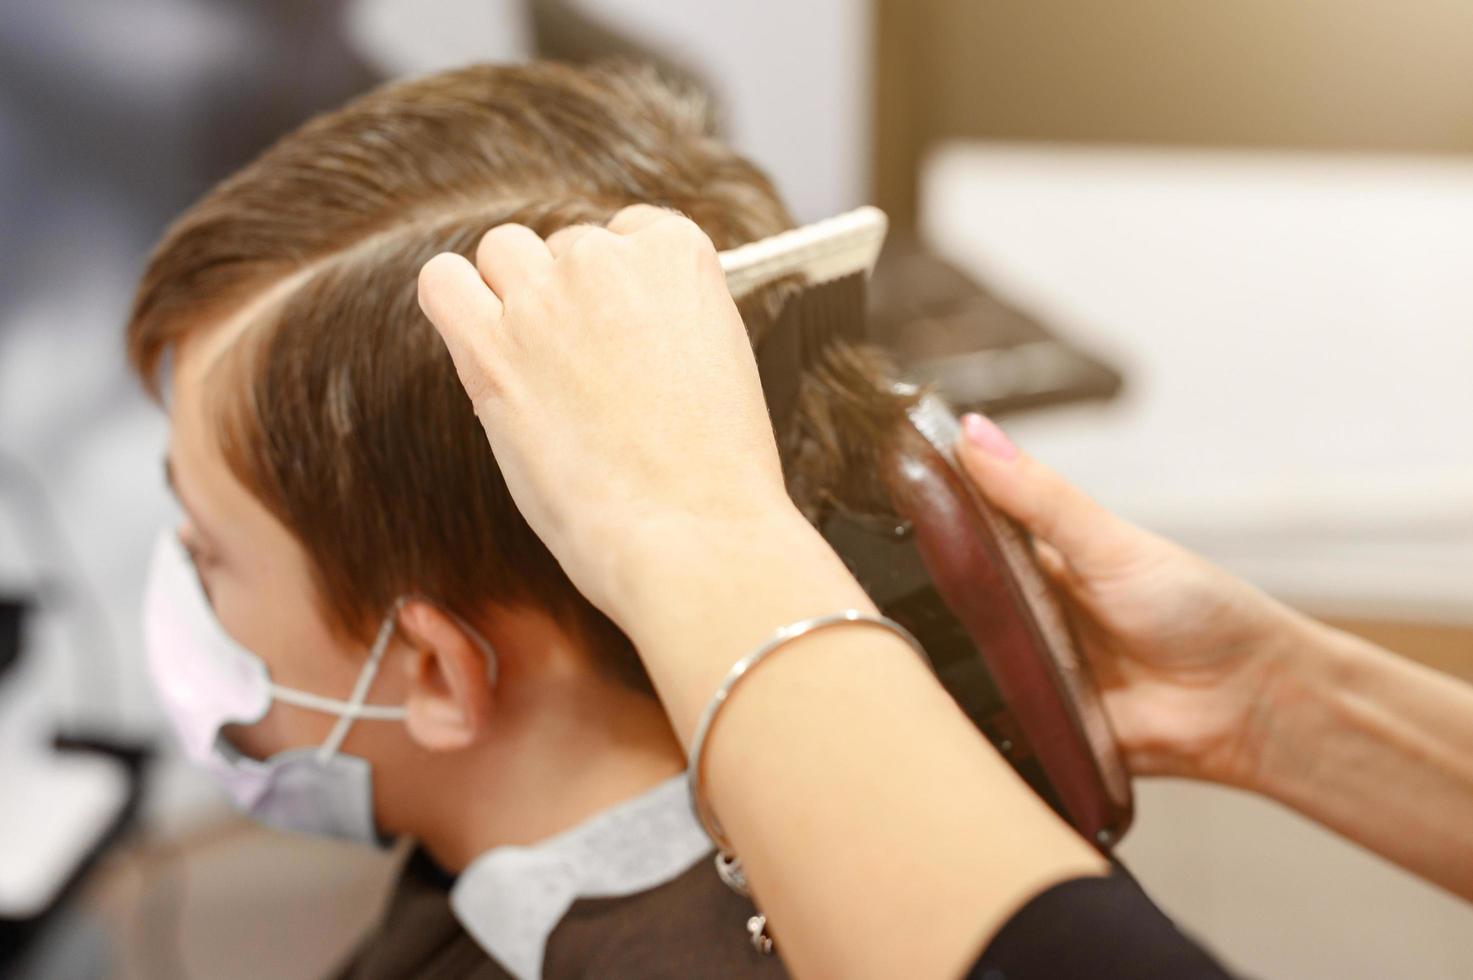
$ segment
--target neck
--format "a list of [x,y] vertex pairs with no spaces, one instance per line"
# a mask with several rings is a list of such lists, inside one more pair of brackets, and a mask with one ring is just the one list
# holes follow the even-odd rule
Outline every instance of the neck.
[[440,866],[457,874],[479,855],[499,846],[531,844],[572,828],[600,812],[643,793],[683,770],[684,756],[658,701],[610,681],[580,681],[557,692],[555,709],[546,704],[504,705],[497,723],[505,735],[483,749],[471,765],[461,758],[433,791],[439,802],[428,824],[418,834],[420,842]]

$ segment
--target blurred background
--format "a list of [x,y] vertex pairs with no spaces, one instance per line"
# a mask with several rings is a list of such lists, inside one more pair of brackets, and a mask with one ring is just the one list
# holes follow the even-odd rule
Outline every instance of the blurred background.
[[[936,383],[956,402],[993,411],[1020,442],[1123,514],[1174,537],[1307,611],[1473,681],[1473,6],[1454,0],[1242,0],[1229,4],[1120,0],[835,0],[661,3],[656,0],[0,0],[0,819],[0,972],[27,977],[317,977],[332,967],[375,916],[394,857],[263,831],[232,816],[207,783],[175,760],[143,674],[138,609],[148,546],[172,513],[160,475],[165,426],[124,368],[120,330],[143,258],[173,214],[288,128],[382,80],[475,61],[637,54],[691,77],[714,93],[726,136],[769,171],[801,220],[873,201],[889,211],[896,229],[875,283],[871,328],[915,377]],[[1139,818],[1121,853],[1166,910],[1238,969],[1265,978],[1473,977],[1473,909],[1266,803],[1204,786],[1159,782],[1138,787]]]

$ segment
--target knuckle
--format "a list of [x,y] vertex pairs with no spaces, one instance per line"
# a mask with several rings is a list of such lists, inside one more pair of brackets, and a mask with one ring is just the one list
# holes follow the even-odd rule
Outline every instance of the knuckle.
[[612,220],[621,220],[625,221],[638,218],[655,217],[664,209],[646,202],[640,202],[622,207]]
[[581,226],[581,232],[568,244],[566,254],[571,257],[578,259],[584,259],[591,255],[598,254],[606,250],[613,237],[606,229],[588,226]]
[[483,234],[477,248],[477,257],[479,261],[501,249],[514,243],[531,231],[524,226],[512,223],[495,226]]
[[560,228],[550,234],[547,239],[548,246],[552,246],[556,243],[568,243],[576,240],[586,234],[592,226],[586,223],[575,223]]
[[711,240],[696,223],[682,214],[671,212],[669,217],[652,226],[652,230],[657,232],[673,243],[692,248],[711,247]]

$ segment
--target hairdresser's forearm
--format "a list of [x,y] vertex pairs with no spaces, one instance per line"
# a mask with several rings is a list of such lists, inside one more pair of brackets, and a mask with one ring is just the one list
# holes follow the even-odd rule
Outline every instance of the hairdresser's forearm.
[[[807,636],[760,666],[729,701],[708,743],[705,772],[714,806],[741,854],[789,966],[800,976],[940,978],[957,975],[1011,913],[1052,882],[1104,870],[1104,862],[1033,795],[979,735],[904,643],[877,629],[849,626]],[[740,527],[668,526],[652,530],[628,572],[615,615],[636,642],[682,739],[688,742],[699,713],[731,664],[782,624],[851,607],[871,609],[868,599],[830,549],[795,512]]]
[[1265,726],[1257,771],[1244,777],[1245,784],[1288,805],[1417,874],[1473,900],[1473,687],[1321,624],[1303,618],[1296,622],[1296,644],[1268,710],[1260,714]]

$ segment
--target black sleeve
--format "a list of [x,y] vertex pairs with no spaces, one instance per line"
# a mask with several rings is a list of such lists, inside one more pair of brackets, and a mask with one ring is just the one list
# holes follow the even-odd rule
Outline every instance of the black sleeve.
[[968,980],[1158,980],[1222,980],[1231,976],[1199,946],[1180,932],[1125,872],[1117,868],[1108,877],[1082,878],[1063,882],[1043,892],[1018,911],[992,940],[968,975]]

